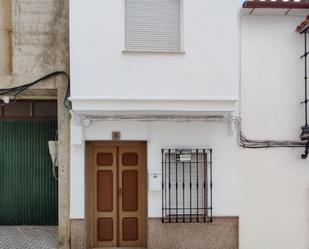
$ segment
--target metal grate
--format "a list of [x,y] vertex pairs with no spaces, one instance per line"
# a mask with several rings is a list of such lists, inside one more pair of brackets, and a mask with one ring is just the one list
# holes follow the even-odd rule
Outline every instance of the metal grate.
[[58,182],[53,178],[52,171],[52,164],[49,153],[48,144],[48,140],[54,140],[57,129],[57,120],[0,120],[0,195],[1,199],[0,204],[0,225],[54,225],[58,224]]
[[212,149],[162,149],[162,223],[180,223],[203,222],[212,222]]

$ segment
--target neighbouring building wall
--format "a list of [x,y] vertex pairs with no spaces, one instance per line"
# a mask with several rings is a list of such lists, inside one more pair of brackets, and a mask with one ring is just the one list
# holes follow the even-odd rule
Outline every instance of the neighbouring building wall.
[[[64,24],[68,23],[68,10],[65,4],[66,1],[52,0],[46,0],[42,1],[34,0],[13,0],[12,16],[13,30],[13,74],[22,75],[38,75],[58,69],[64,69],[68,67],[68,27]],[[65,26],[61,27],[60,24]]]
[[12,63],[11,59],[12,55],[12,49],[11,47],[12,43],[11,34],[12,28],[11,7],[11,1],[9,0],[2,0],[0,3],[0,52],[1,50],[0,57],[0,76],[9,75],[10,75],[12,68],[11,69]]
[[[0,24],[5,34],[1,33],[1,46],[6,46],[5,53],[10,55],[6,60],[9,65],[6,65],[6,72],[0,74],[1,79],[1,87],[9,87],[29,82],[53,71],[60,70],[66,71],[69,67],[68,32],[68,1],[56,0],[46,0],[42,1],[34,0],[2,0],[0,6],[6,14],[2,16]],[[56,89],[56,83],[54,78],[36,88],[42,89]]]
[[[304,98],[304,61],[299,58],[304,52],[304,37],[294,32],[297,25],[302,21],[304,17],[280,16],[242,16],[241,21],[241,111],[243,130],[247,137],[257,139],[281,139],[298,140],[304,120],[304,108],[300,103]],[[309,244],[309,161],[300,159],[304,149],[279,149],[262,149],[258,150],[242,149],[240,155],[240,249],[307,249]]]
[[[54,71],[60,70],[69,72],[69,21],[68,0],[0,0],[0,88],[8,88],[31,82],[45,75]],[[18,98],[33,98],[44,99],[49,98],[58,99],[58,123],[59,145],[59,187],[59,248],[69,248],[69,181],[68,177],[69,153],[69,112],[64,108],[63,103],[67,87],[67,78],[60,76],[46,80],[25,93],[21,94]]]

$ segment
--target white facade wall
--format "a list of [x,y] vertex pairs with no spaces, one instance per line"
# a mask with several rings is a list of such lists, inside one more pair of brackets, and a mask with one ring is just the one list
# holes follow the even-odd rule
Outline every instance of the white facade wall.
[[[183,1],[183,24],[184,54],[154,53],[123,53],[124,45],[124,0],[73,0],[70,6],[70,36],[72,88],[71,94],[74,99],[79,97],[91,99],[95,97],[100,99],[138,99],[142,98],[157,99],[206,99],[239,98],[239,10],[240,6],[238,0],[223,0],[219,1],[209,0],[197,0]],[[222,32],[218,31],[224,27]]]
[[[157,172],[161,172],[161,148],[213,148],[213,207],[215,216],[238,216],[238,181],[239,149],[237,145],[236,134],[231,133],[228,123],[182,122],[159,122],[123,121],[103,122],[95,122],[84,130],[84,136],[87,141],[98,140],[107,141],[111,139],[111,133],[116,130],[121,132],[121,139],[127,141],[147,141],[147,161],[148,173]],[[85,149],[84,145],[72,145],[71,158],[71,218],[74,219],[84,218],[84,205]],[[161,217],[161,191],[148,191],[148,217]],[[72,138],[76,135],[73,131]]]
[[[303,108],[300,104],[304,97],[303,80],[304,70],[303,61],[298,58],[303,52],[303,38],[293,31],[304,17],[280,16],[242,16],[239,23],[239,0],[184,0],[184,54],[173,54],[123,53],[124,44],[123,15],[123,0],[71,0],[70,13],[72,95],[74,111],[80,114],[102,114],[101,109],[106,107],[123,112],[123,106],[139,106],[138,112],[142,114],[147,113],[147,108],[153,110],[159,106],[161,114],[172,106],[174,112],[186,102],[186,114],[196,111],[217,111],[217,107],[239,98],[239,82],[241,73],[241,114],[244,133],[250,138],[259,139],[283,139],[298,140],[304,117]],[[172,122],[104,121],[97,121],[85,128],[83,136],[85,140],[110,140],[112,131],[121,131],[121,140],[140,140],[147,141],[148,151],[148,173],[160,171],[161,163],[161,148],[197,147],[213,149],[214,191],[213,207],[215,216],[240,216],[240,249],[307,249],[309,245],[309,161],[300,159],[303,149],[265,149],[259,150],[239,149],[235,131],[231,133],[228,123],[187,122],[183,123]],[[84,218],[84,192],[85,146],[72,144],[71,159],[71,219]],[[148,193],[148,217],[161,217],[161,191]],[[234,108],[234,115],[238,115],[237,104]],[[149,107],[151,101],[160,102]],[[72,128],[72,138],[77,135]],[[115,101],[120,105],[112,105]]]
[[[261,139],[283,139],[298,140],[304,120],[304,109],[300,103],[304,98],[304,61],[298,58],[304,53],[304,37],[295,32],[296,26],[302,21],[304,17],[272,16],[243,16],[241,22],[241,112],[244,133],[250,138]],[[258,150],[242,149],[240,153],[240,249],[307,249],[309,245],[309,161],[300,159],[304,149],[264,149]]]
[[[179,113],[189,115],[230,115],[237,112],[237,102],[239,98],[239,28],[239,0],[224,0],[220,1],[206,0],[183,1],[183,34],[184,53],[177,54],[165,53],[124,53],[124,0],[75,0],[70,2],[70,24],[71,76],[72,82],[71,93],[74,112],[81,116],[88,114],[97,116],[119,114],[159,114],[178,115]],[[238,216],[238,180],[239,150],[236,139],[236,132],[231,132],[229,123],[187,122],[183,123],[169,122],[139,122],[121,121],[113,122],[99,121],[84,129],[84,140],[111,140],[111,131],[121,131],[121,140],[140,140],[147,141],[148,151],[148,173],[161,171],[161,148],[213,148],[213,207],[215,216]],[[71,218],[84,218],[84,195],[85,147],[73,143],[71,153]],[[161,217],[161,191],[148,193],[148,217]],[[71,138],[78,136],[78,131],[72,129]],[[225,31],[219,31],[223,26]]]

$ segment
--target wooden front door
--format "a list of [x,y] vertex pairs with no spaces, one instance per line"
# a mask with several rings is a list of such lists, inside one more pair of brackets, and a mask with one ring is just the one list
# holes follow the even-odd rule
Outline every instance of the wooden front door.
[[88,177],[90,189],[90,197],[87,201],[90,202],[90,224],[91,247],[139,247],[146,246],[146,147],[144,142],[118,142],[120,143],[107,142],[103,143],[95,142],[89,144],[89,167],[91,172]]

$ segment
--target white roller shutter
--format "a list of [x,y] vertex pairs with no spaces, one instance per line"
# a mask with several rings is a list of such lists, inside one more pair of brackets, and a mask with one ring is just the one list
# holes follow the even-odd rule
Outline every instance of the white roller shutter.
[[125,50],[130,51],[169,52],[180,52],[182,47],[181,42],[181,0],[125,0]]

